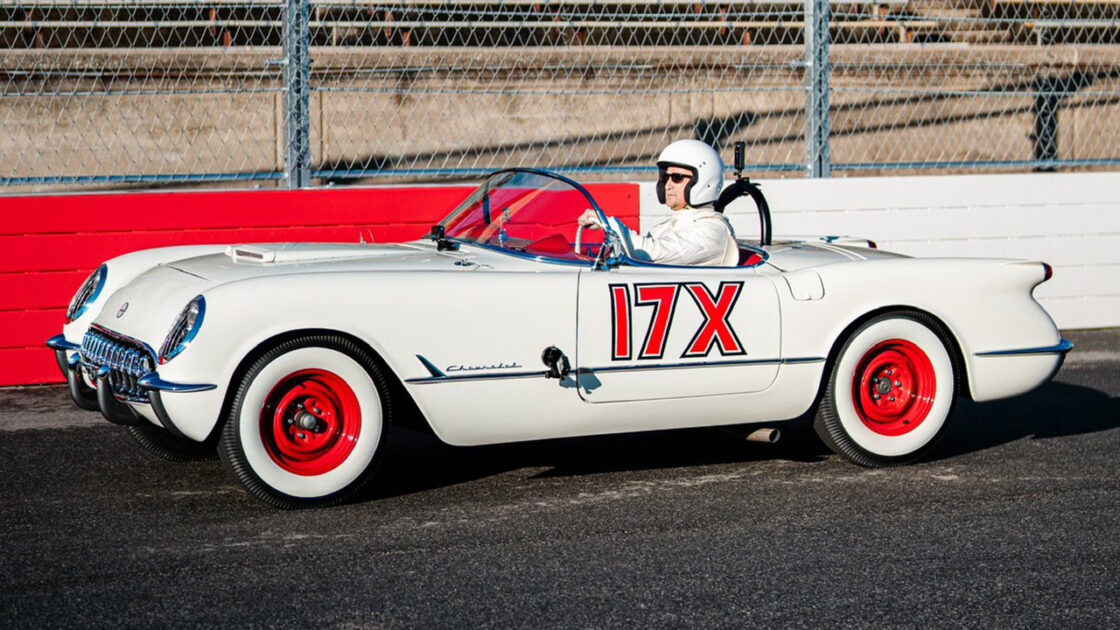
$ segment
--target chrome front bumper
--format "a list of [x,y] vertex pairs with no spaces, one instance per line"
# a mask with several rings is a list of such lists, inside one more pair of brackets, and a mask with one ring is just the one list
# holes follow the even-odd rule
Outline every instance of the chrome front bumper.
[[[132,350],[104,346],[104,339],[97,339],[98,347],[84,350],[82,346],[67,340],[61,333],[47,340],[46,345],[55,351],[56,360],[67,382],[71,398],[79,408],[99,412],[113,424],[128,426],[140,425],[149,422],[128,404],[150,404],[161,425],[176,437],[188,439],[175,425],[167,412],[162,399],[162,392],[196,392],[216,389],[215,384],[185,384],[163,380],[156,371],[138,374],[136,368],[140,363]],[[82,376],[85,369],[96,387],[90,387]]]

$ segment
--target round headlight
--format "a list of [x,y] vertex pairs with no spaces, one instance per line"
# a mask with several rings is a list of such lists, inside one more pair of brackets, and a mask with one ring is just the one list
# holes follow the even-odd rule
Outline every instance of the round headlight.
[[205,312],[205,300],[200,294],[189,302],[176,319],[161,348],[159,358],[160,365],[165,363],[183,351],[196,335],[202,323]]
[[87,277],[73,297],[66,312],[66,323],[72,322],[85,313],[90,303],[97,299],[104,285],[107,274],[107,266],[102,264]]

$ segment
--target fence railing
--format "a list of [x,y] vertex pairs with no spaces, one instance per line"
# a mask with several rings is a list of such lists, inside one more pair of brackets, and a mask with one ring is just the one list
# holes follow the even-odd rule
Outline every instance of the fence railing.
[[1117,168],[1120,153],[1120,0],[751,0],[746,2],[457,0],[193,0],[0,0],[0,185],[10,189],[237,180],[291,186],[359,180],[382,182],[463,178],[511,165],[535,165],[601,179],[642,176],[662,146],[679,137],[698,137],[721,147],[743,139],[752,172],[822,177],[837,174],[935,173]]

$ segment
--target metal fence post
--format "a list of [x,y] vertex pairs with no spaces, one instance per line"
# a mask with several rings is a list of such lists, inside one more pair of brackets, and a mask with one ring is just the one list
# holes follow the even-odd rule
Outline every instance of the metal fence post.
[[310,0],[287,0],[283,20],[283,37],[285,56],[284,76],[285,98],[285,138],[284,167],[289,188],[308,187],[311,182],[310,126],[310,92],[309,85],[310,63],[309,10]]
[[829,132],[829,31],[830,11],[829,0],[805,0],[805,62],[806,66],[805,81],[807,85],[805,140],[806,147],[805,164],[808,177],[830,177]]

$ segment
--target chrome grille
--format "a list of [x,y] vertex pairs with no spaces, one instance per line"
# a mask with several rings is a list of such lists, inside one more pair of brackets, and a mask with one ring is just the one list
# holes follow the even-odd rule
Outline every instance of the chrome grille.
[[108,381],[116,398],[137,402],[148,402],[147,393],[138,384],[139,378],[155,370],[155,358],[151,350],[140,342],[98,327],[92,327],[83,338],[80,351],[82,364],[95,376],[101,367],[107,367],[109,371]]

